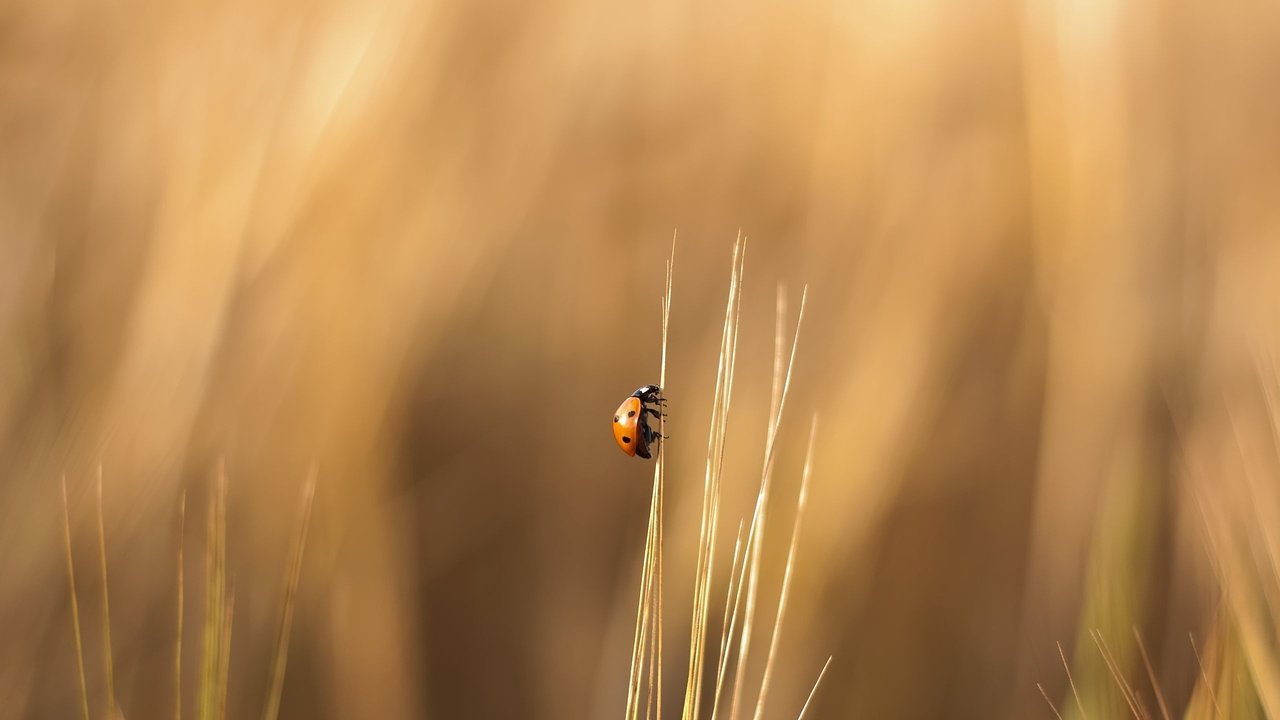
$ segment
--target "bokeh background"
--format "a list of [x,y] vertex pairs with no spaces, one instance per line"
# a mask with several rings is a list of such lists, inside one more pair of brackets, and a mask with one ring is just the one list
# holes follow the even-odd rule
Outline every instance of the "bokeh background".
[[[741,334],[719,550],[726,566],[738,518],[749,514],[763,456],[778,286],[793,321],[802,285],[810,289],[779,455],[760,614],[773,612],[810,416],[819,415],[812,487],[768,717],[795,717],[825,658],[834,655],[811,718],[1052,718],[1036,682],[1065,715],[1079,714],[1055,642],[1061,643],[1089,718],[1130,715],[1090,633],[1097,630],[1152,718],[1161,714],[1133,633],[1137,629],[1172,715],[1243,717],[1280,713],[1275,627],[1280,619],[1276,329],[1280,314],[1280,9],[1275,3],[919,1],[619,3],[401,0],[45,2],[0,3],[0,716],[74,718],[79,694],[63,548],[59,478],[66,475],[91,705],[100,713],[104,693],[94,486],[101,465],[116,694],[128,719],[171,715],[176,548],[186,547],[189,618],[200,612],[204,514],[220,462],[229,481],[228,571],[236,596],[228,717],[259,716],[298,498],[313,463],[319,476],[281,712],[287,718],[610,718],[623,711],[651,472],[613,447],[607,419],[626,393],[657,378],[664,263],[677,228],[668,382],[667,689],[682,681],[707,432],[733,241],[747,236]],[[185,695],[195,697],[199,632],[190,621]],[[180,539],[177,506],[187,491],[187,530]]]

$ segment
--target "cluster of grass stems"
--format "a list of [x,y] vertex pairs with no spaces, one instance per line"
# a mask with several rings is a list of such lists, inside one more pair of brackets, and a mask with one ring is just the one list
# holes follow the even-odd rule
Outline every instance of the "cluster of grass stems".
[[[227,482],[225,468],[220,464],[207,514],[204,560],[204,601],[196,714],[197,720],[224,720],[227,715],[227,696],[235,600],[234,587],[228,583],[226,545],[226,504]],[[114,720],[126,717],[117,701],[114,684],[105,531],[102,507],[102,469],[99,465],[96,487],[96,504],[98,564],[102,586],[103,688],[100,712],[93,716],[85,668],[80,607],[78,601],[69,507],[65,475],[61,484],[65,553],[80,695],[80,718],[99,717]],[[305,482],[284,577],[284,598],[273,651],[267,694],[263,704],[262,720],[275,720],[279,714],[294,608],[316,487],[316,473],[313,467]],[[183,550],[186,518],[186,492],[180,498],[178,512],[178,543],[176,553],[176,621],[173,660],[173,718],[180,720],[183,713],[183,645],[185,606],[184,554]]]
[[[746,244],[740,237],[734,246],[727,302],[724,318],[707,449],[689,643],[688,666],[681,713],[682,720],[701,718],[705,707],[710,707],[710,718],[725,717],[736,720],[749,710],[754,720],[762,718],[774,669],[795,563],[800,528],[808,492],[817,420],[812,421],[786,564],[763,671],[754,701],[744,700],[747,663],[752,646],[757,601],[760,591],[759,574],[777,439],[790,386],[807,292],[802,294],[788,357],[784,352],[785,291],[778,290],[772,389],[763,467],[751,520],[740,519],[727,585],[717,654],[711,667],[708,646],[720,516],[726,437],[733,392]],[[625,715],[628,720],[661,718],[663,661],[663,535],[665,452],[660,446],[656,459],[640,587]],[[659,386],[666,387],[666,366],[675,242],[666,265],[666,286],[662,301],[662,345]],[[828,657],[797,717],[804,718],[832,658]],[[703,698],[704,677],[710,666],[715,675],[712,697]]]
[[[1261,362],[1259,372],[1273,446],[1253,453],[1238,435],[1235,440],[1247,465],[1241,482],[1230,482],[1189,460],[1185,488],[1198,509],[1201,533],[1220,596],[1203,644],[1188,632],[1187,648],[1196,660],[1197,676],[1180,715],[1163,687],[1142,634],[1135,625],[1122,632],[1110,621],[1106,631],[1092,623],[1115,619],[1084,613],[1072,660],[1059,642],[1057,648],[1070,694],[1057,704],[1041,684],[1036,686],[1057,720],[1114,717],[1112,698],[1118,696],[1118,707],[1137,720],[1205,719],[1280,717],[1280,560],[1280,545],[1270,528],[1280,524],[1271,501],[1278,493],[1261,479],[1275,476],[1274,467],[1259,466],[1257,457],[1280,459],[1280,368]],[[760,566],[777,443],[791,381],[805,301],[802,296],[788,355],[784,324],[787,297],[781,287],[778,292],[772,389],[763,465],[752,515],[740,520],[726,584],[720,633],[713,649],[709,645],[727,427],[732,402],[744,260],[744,242],[735,243],[722,334],[707,449],[686,674],[680,720],[723,717],[762,719],[769,691],[796,561],[798,539],[808,493],[817,420],[812,421],[783,578],[759,684],[749,686],[746,675],[756,621]],[[660,447],[656,459],[635,625],[625,719],[661,718],[663,691],[663,552],[666,453]],[[671,304],[674,243],[662,299],[662,348],[659,385],[666,387],[667,342]],[[827,657],[797,717],[805,718],[832,658]],[[1244,512],[1256,516],[1257,523],[1242,524],[1232,520]],[[1090,678],[1082,687],[1076,680],[1082,672]],[[1094,678],[1104,678],[1110,688],[1095,683]]]
[[[1185,648],[1195,662],[1196,674],[1184,706],[1172,701],[1160,681],[1141,633],[1133,626],[1130,633],[1107,632],[1083,620],[1075,656],[1070,662],[1061,644],[1056,647],[1071,694],[1062,703],[1055,703],[1041,684],[1036,684],[1055,718],[1106,718],[1118,711],[1139,720],[1170,720],[1176,716],[1192,720],[1280,717],[1280,559],[1280,538],[1273,528],[1280,526],[1280,488],[1273,480],[1280,475],[1280,367],[1273,358],[1257,352],[1255,359],[1264,433],[1251,433],[1240,414],[1247,409],[1227,407],[1226,434],[1205,436],[1202,429],[1178,428],[1184,452],[1182,489],[1193,507],[1193,519],[1217,594],[1202,643],[1189,631]],[[1083,674],[1108,678],[1119,702],[1111,705],[1099,687],[1084,688],[1076,681]]]

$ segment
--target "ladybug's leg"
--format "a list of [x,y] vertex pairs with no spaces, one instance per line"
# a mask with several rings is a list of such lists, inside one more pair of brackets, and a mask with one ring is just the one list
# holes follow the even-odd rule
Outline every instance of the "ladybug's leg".
[[657,439],[664,437],[660,435],[658,431],[653,428],[646,422],[641,425],[641,429],[646,445],[650,444]]

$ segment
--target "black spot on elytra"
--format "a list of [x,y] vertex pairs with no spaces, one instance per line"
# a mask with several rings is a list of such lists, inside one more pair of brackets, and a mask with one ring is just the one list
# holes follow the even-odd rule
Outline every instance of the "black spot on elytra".
[[636,414],[636,412],[634,411],[629,411],[628,413],[628,417],[634,417]]
[[623,435],[622,439],[624,443],[629,443],[633,440],[629,437]]
[[613,419],[615,423],[620,422],[620,417],[615,415]]

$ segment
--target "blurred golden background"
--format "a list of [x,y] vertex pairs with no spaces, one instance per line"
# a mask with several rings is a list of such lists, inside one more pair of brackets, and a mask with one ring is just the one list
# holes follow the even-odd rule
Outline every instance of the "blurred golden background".
[[[1064,716],[1131,717],[1125,693],[1103,663],[1105,645],[1147,716],[1280,717],[1280,542],[1276,396],[1280,283],[1280,7],[1273,3],[1065,2],[557,2],[48,2],[0,4],[0,716],[77,718],[79,697],[58,483],[66,474],[91,708],[106,708],[94,489],[101,464],[116,698],[129,720],[172,715],[176,548],[187,549],[186,696],[195,697],[205,510],[220,461],[228,476],[227,573],[236,596],[227,717],[260,716],[298,496],[313,463],[319,483],[300,584],[281,713],[286,718],[611,718],[623,713],[651,467],[621,455],[610,440],[608,415],[630,391],[657,378],[663,264],[677,228],[668,374],[667,683],[682,682],[707,433],[732,242],[740,230],[749,238],[719,561],[726,569],[737,519],[749,514],[763,456],[777,285],[810,292],[781,449],[763,583],[778,584],[810,415],[819,415],[813,482],[768,717],[795,717],[827,655],[835,656],[807,718],[1052,718],[1037,682]],[[185,488],[188,521],[180,544],[177,507]]]

